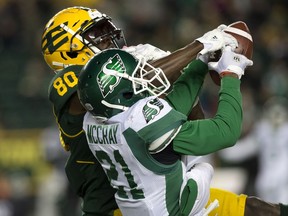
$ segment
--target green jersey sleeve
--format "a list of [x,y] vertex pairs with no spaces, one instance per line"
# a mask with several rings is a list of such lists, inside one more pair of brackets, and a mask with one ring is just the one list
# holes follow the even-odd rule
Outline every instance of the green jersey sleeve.
[[179,112],[184,113],[182,114],[187,115],[191,112],[192,106],[195,102],[201,89],[205,76],[208,71],[208,65],[199,60],[194,60],[185,68],[182,75],[174,82],[173,86],[173,90],[166,96],[166,100],[170,103],[171,106]]
[[242,98],[240,90],[240,80],[230,77],[225,77],[220,81],[222,82],[219,94],[219,104],[215,118],[192,121],[187,121],[182,125],[181,129],[173,141],[173,147],[176,152],[186,155],[205,155],[234,145],[239,137],[241,132],[242,120]]

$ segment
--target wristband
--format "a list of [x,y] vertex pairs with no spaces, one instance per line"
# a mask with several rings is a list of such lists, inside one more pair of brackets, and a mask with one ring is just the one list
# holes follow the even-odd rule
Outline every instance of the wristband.
[[227,75],[228,76],[238,78],[240,77],[235,73],[227,71],[222,72],[220,73],[220,77],[222,78]]

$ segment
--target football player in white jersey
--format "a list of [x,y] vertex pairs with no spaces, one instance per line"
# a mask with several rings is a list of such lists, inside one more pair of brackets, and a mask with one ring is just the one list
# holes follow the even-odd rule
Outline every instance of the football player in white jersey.
[[[93,57],[84,67],[79,77],[78,90],[79,98],[82,104],[88,111],[84,118],[83,126],[90,149],[102,166],[106,173],[112,187],[116,189],[115,199],[123,215],[143,215],[147,216],[170,215],[205,215],[205,207],[209,198],[210,184],[213,174],[213,168],[207,163],[196,164],[192,167],[186,167],[181,160],[181,155],[205,155],[234,145],[241,133],[242,113],[242,105],[240,89],[240,79],[246,67],[252,65],[252,61],[241,55],[234,53],[229,46],[224,50],[219,62],[210,65],[222,78],[219,106],[216,116],[212,119],[189,121],[184,113],[175,110],[168,102],[174,97],[174,90],[166,96],[166,100],[158,98],[169,91],[170,84],[162,70],[147,63],[144,58],[139,60],[121,49],[109,49]],[[182,75],[176,82],[178,88],[183,89],[183,98],[178,98],[179,103],[186,100],[187,104],[193,104],[197,97],[208,69],[208,65],[200,60],[195,60],[186,67]],[[160,87],[156,86],[157,82],[161,83]],[[190,86],[185,85],[188,79]],[[177,103],[174,98],[172,103]]]

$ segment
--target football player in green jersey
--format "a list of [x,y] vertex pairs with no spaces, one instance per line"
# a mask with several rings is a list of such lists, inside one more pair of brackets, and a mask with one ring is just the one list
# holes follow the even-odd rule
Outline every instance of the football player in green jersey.
[[[82,7],[71,7],[61,11],[51,18],[45,27],[42,38],[42,52],[45,60],[56,74],[52,80],[49,87],[49,99],[52,103],[56,121],[59,127],[61,143],[64,149],[71,153],[66,163],[65,170],[69,183],[78,196],[82,198],[82,211],[84,216],[94,216],[99,215],[104,216],[113,215],[113,211],[118,208],[114,199],[114,190],[109,184],[106,176],[98,162],[92,154],[87,145],[86,139],[82,129],[82,124],[85,111],[80,104],[76,93],[76,89],[78,81],[77,77],[82,67],[95,53],[100,51],[102,45],[105,48],[123,46],[119,44],[125,40],[121,30],[114,25],[110,17],[103,14],[96,10]],[[101,41],[100,46],[95,46],[92,42]],[[88,42],[89,37],[95,39]],[[69,65],[78,65],[69,67]]]

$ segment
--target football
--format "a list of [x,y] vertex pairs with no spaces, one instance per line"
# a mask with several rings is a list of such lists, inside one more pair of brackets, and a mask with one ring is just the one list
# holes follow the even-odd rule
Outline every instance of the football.
[[[247,58],[252,60],[253,52],[253,40],[248,27],[245,22],[241,21],[237,21],[229,25],[224,31],[225,32],[231,35],[236,39],[238,43],[238,47],[235,50],[236,53],[242,54],[246,56]],[[210,70],[209,72],[210,76],[215,84],[220,85],[220,79],[219,75],[216,71]],[[209,61],[217,61],[220,59],[221,55],[221,50],[215,52],[210,54]]]

